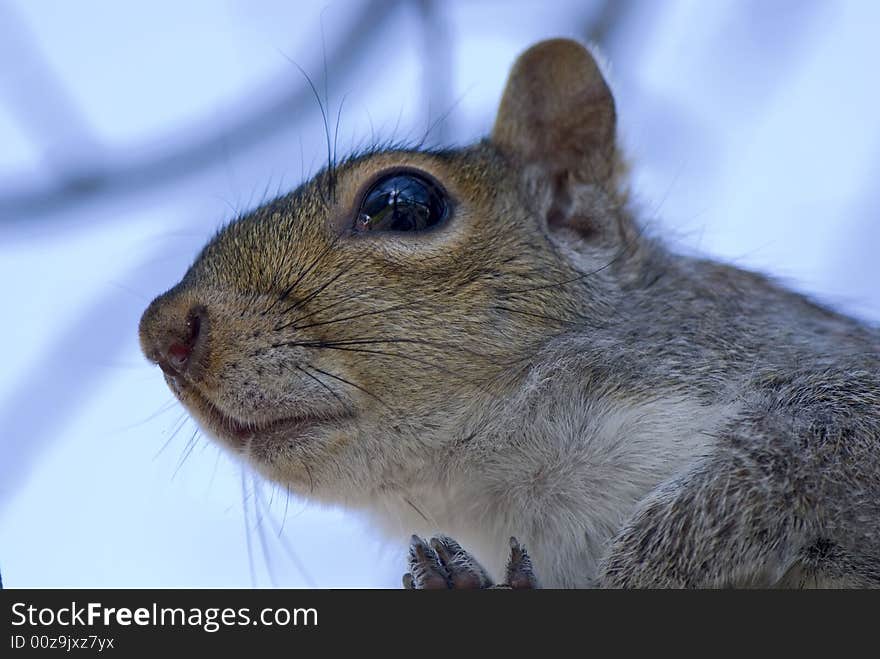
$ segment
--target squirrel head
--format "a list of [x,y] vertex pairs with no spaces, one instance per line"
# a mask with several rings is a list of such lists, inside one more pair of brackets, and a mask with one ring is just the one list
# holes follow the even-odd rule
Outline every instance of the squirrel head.
[[359,155],[323,171],[300,188],[227,225],[206,246],[179,284],[153,301],[140,320],[140,339],[145,355],[160,366],[171,389],[208,433],[270,477],[306,495],[356,505],[378,492],[402,488],[438,464],[435,458],[479,434],[486,415],[518,386],[545,346],[571,332],[583,333],[607,316],[617,281],[612,267],[634,235],[619,182],[623,164],[615,144],[615,102],[593,56],[577,42],[559,39],[538,43],[520,56],[512,69],[490,138],[456,151],[386,150]]

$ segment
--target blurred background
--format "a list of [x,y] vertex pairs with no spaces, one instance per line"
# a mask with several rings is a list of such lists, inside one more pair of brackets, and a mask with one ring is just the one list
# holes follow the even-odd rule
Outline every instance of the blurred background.
[[598,43],[607,57],[620,115],[620,136],[634,162],[633,187],[651,229],[686,251],[708,254],[769,273],[829,304],[873,322],[880,320],[880,88],[878,82],[880,2],[801,0],[438,1],[153,0],[149,2],[0,0],[0,346],[0,568],[6,586],[243,586],[398,587],[406,549],[375,536],[357,517],[311,504],[253,476],[202,436],[139,352],[136,322],[149,301],[177,281],[207,238],[226,220],[294,186],[321,168],[327,153],[320,108],[300,68],[315,82],[342,152],[380,140],[428,138],[428,145],[465,145],[489,131],[509,66],[518,53],[542,37],[569,36]]

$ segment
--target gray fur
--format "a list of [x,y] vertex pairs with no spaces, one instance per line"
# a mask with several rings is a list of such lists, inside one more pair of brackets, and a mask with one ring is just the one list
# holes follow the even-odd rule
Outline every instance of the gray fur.
[[[226,227],[210,242],[179,285],[155,300],[140,322],[145,354],[161,364],[170,341],[180,341],[188,311],[197,307],[205,317],[196,362],[169,377],[179,398],[223,445],[301,496],[362,511],[394,538],[443,534],[461,541],[439,540],[440,553],[420,539],[413,545],[407,586],[480,583],[506,572],[515,583],[553,587],[736,587],[880,586],[880,332],[753,273],[672,252],[657,237],[647,236],[623,186],[623,161],[613,142],[614,108],[610,93],[589,53],[573,42],[552,39],[527,50],[514,68],[491,139],[464,149],[442,152],[391,150],[360,155]],[[403,167],[426,172],[452,192],[456,209],[449,223],[425,235],[353,235],[349,229],[360,189],[377,175]],[[530,549],[519,559],[511,535]]]

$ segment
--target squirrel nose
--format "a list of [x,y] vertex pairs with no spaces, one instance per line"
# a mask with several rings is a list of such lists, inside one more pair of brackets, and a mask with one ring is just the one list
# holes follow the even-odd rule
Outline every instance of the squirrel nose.
[[187,316],[184,329],[179,337],[168,337],[166,344],[160,347],[158,353],[158,363],[161,369],[170,375],[181,374],[185,372],[196,347],[200,343],[203,313],[202,309],[194,308]]
[[166,375],[176,379],[185,376],[192,380],[197,379],[199,374],[198,364],[204,360],[206,353],[208,326],[208,315],[204,306],[194,305],[188,308],[179,305],[170,300],[158,298],[147,310],[141,320],[140,334],[143,350],[147,357],[158,365]]

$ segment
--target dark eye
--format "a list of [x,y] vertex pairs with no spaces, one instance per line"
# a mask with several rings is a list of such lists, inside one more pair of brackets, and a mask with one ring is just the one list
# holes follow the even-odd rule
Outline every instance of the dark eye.
[[413,173],[397,173],[381,179],[372,186],[363,198],[354,227],[355,231],[361,232],[374,231],[422,231],[433,227],[446,220],[447,210],[447,200],[441,188],[436,184],[426,178]]

